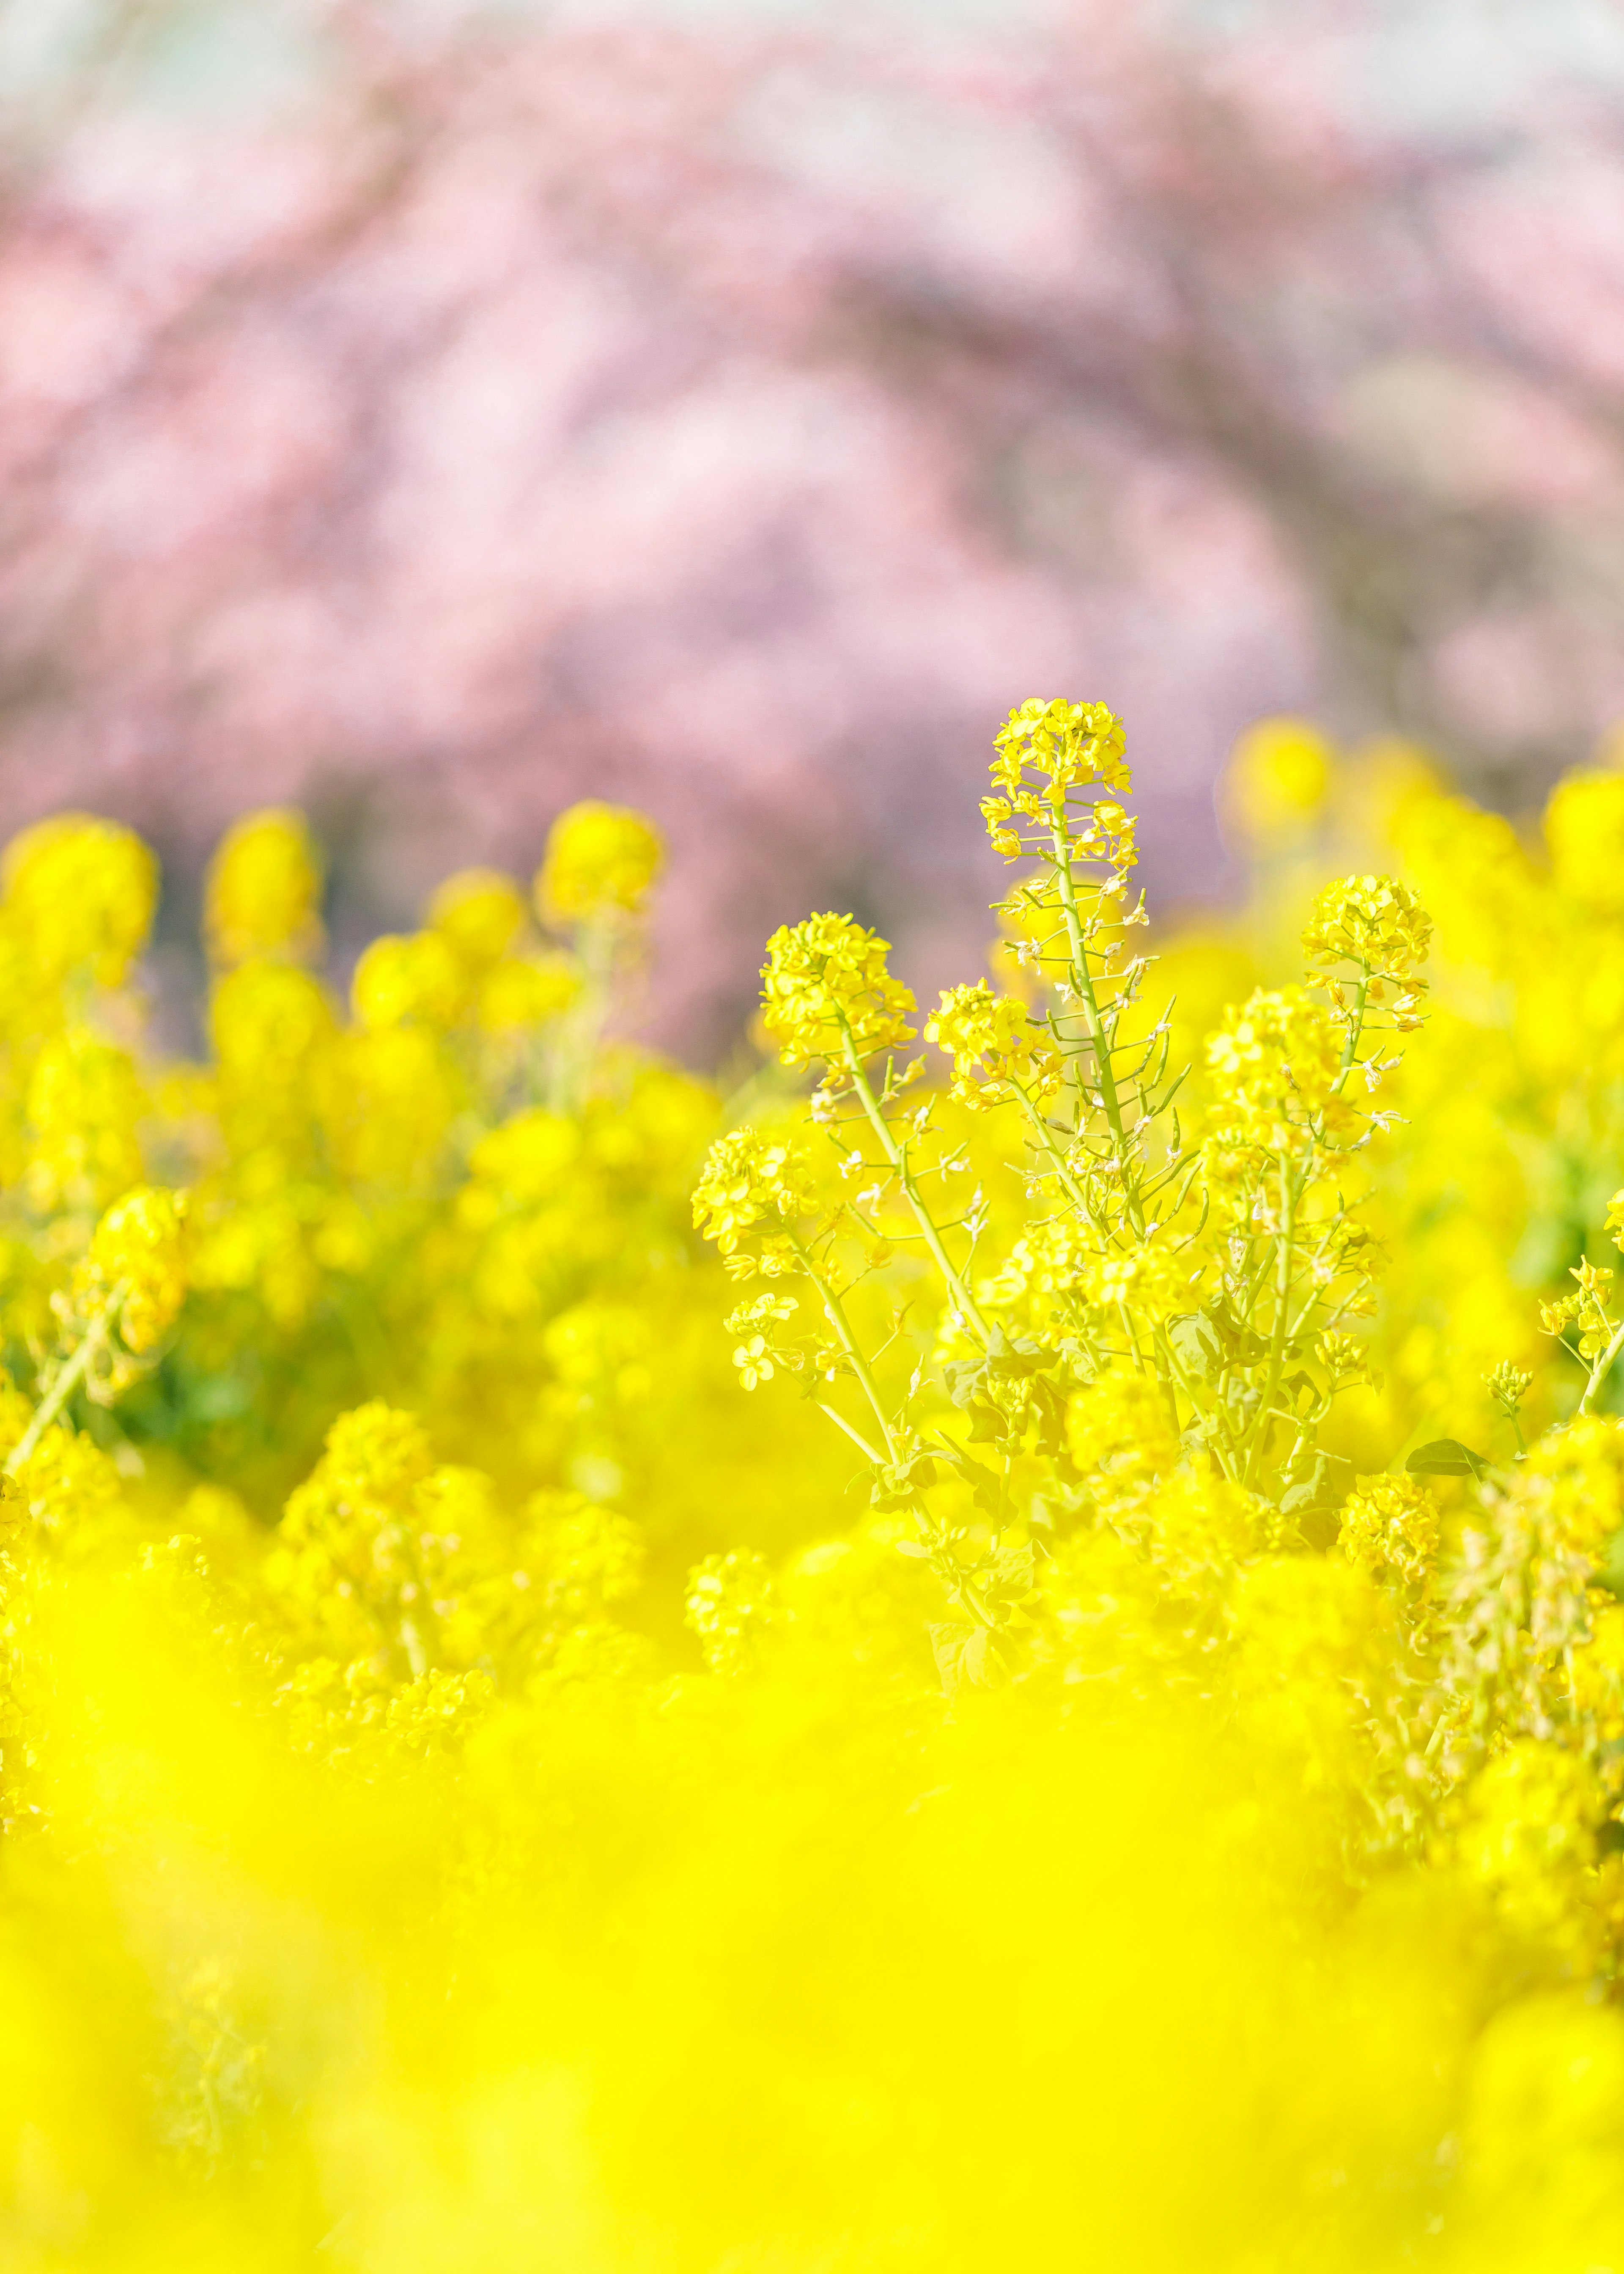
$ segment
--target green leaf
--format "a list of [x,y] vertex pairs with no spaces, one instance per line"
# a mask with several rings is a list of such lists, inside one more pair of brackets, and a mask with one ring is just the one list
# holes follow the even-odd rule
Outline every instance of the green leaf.
[[1169,1344],[1182,1372],[1210,1384],[1216,1381],[1223,1369],[1223,1352],[1211,1320],[1200,1314],[1181,1315],[1169,1320],[1166,1330]]
[[1446,1438],[1428,1442],[1411,1452],[1405,1463],[1406,1472],[1417,1475],[1469,1475],[1480,1480],[1491,1465],[1488,1459],[1455,1439]]
[[1000,1521],[1003,1514],[1003,1483],[997,1473],[973,1458],[961,1448],[955,1447],[949,1450],[944,1449],[942,1458],[961,1479],[971,1486],[975,1506],[995,1524]]
[[1019,1377],[1033,1375],[1052,1361],[1053,1353],[1029,1337],[1009,1338],[997,1325],[991,1329],[988,1345],[986,1364],[989,1373],[996,1375]]
[[953,1404],[962,1410],[969,1410],[974,1404],[988,1375],[985,1362],[981,1360],[946,1362],[942,1370],[948,1396]]
[[1211,1384],[1230,1368],[1256,1367],[1268,1356],[1268,1342],[1250,1329],[1240,1326],[1222,1305],[1208,1304],[1195,1313],[1169,1319],[1167,1329],[1169,1341],[1183,1369]]
[[962,1686],[991,1687],[1004,1676],[1006,1670],[987,1628],[954,1622],[932,1624],[929,1630],[934,1657],[945,1691],[951,1698]]
[[1034,1416],[1039,1449],[1049,1457],[1056,1457],[1064,1450],[1066,1404],[1064,1393],[1047,1375],[1034,1376],[1031,1385],[1031,1397]]
[[1032,1593],[1035,1581],[1035,1550],[1029,1542],[1019,1546],[999,1549],[992,1561],[991,1592],[1006,1602],[1018,1602]]
[[1341,1457],[1317,1451],[1308,1473],[1285,1492],[1279,1503],[1282,1513],[1297,1515],[1339,1509],[1351,1489],[1353,1479],[1352,1463]]
[[878,1510],[891,1512],[911,1505],[924,1487],[938,1480],[940,1465],[931,1457],[925,1454],[906,1462],[885,1465],[876,1472],[870,1494],[871,1505]]

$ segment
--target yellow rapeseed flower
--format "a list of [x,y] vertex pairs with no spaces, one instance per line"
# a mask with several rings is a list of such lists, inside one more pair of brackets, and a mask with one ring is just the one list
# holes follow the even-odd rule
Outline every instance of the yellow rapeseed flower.
[[635,810],[589,799],[568,809],[553,825],[534,885],[535,906],[545,922],[568,925],[598,918],[627,915],[639,910],[664,862],[662,837],[650,817]]

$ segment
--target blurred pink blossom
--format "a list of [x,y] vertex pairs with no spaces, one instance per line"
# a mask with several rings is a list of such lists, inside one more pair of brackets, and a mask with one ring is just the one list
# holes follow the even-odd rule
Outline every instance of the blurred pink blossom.
[[1349,118],[1339,8],[1312,0],[1279,26],[1214,43],[1153,34],[1148,12],[1079,5],[989,45],[886,35],[394,20],[330,1],[326,69],[300,99],[244,125],[95,104],[17,172],[0,234],[0,820],[80,802],[140,822],[185,890],[214,836],[244,806],[302,797],[335,842],[341,941],[402,920],[437,873],[471,858],[532,865],[552,813],[586,792],[646,805],[673,839],[650,1012],[659,1030],[703,1057],[737,1029],[764,930],[816,901],[884,923],[917,985],[965,975],[980,958],[993,885],[974,810],[991,729],[1028,692],[1101,696],[1127,716],[1155,885],[1176,898],[1223,888],[1209,786],[1234,732],[1258,711],[1311,705],[1350,735],[1395,728],[1430,738],[1490,793],[1515,802],[1624,709],[1620,433],[1624,301],[1617,228],[1624,144],[1602,103],[1538,89],[1518,134],[1452,144]]

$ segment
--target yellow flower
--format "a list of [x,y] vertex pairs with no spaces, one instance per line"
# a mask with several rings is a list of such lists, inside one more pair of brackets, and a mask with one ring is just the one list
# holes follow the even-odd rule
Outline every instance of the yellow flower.
[[512,877],[485,867],[456,871],[436,889],[429,903],[428,920],[431,930],[448,941],[462,963],[472,972],[486,972],[508,955],[525,922],[526,912],[523,896]]
[[465,1001],[467,983],[463,968],[449,940],[439,931],[430,930],[407,936],[385,935],[372,941],[358,960],[352,982],[351,1000],[357,1023],[367,1032],[378,1033],[410,1023],[443,1029],[455,1022]]
[[1255,990],[1244,1005],[1230,1007],[1207,1044],[1207,1063],[1214,1092],[1214,1124],[1222,1140],[1281,1149],[1327,1111],[1341,1068],[1343,1034],[1338,1022],[1299,986],[1278,990]]
[[102,986],[118,986],[147,937],[156,897],[158,864],[135,833],[113,823],[84,815],[65,814],[36,824],[11,840],[0,866],[6,915],[22,933],[42,976],[54,984],[75,969],[86,970]]
[[565,924],[638,911],[663,864],[663,843],[654,823],[642,812],[586,800],[568,809],[553,824],[534,887],[535,905],[545,922]]
[[1072,1394],[1066,1411],[1067,1438],[1072,1458],[1086,1477],[1099,1472],[1120,1486],[1143,1486],[1169,1475],[1178,1461],[1179,1448],[1163,1399],[1154,1379],[1139,1373],[1107,1368],[1088,1384]]
[[31,1203],[39,1209],[99,1208],[140,1177],[143,1161],[136,1128],[146,1103],[131,1056],[79,1028],[71,1028],[46,1042],[35,1062],[25,1097],[31,1141],[23,1182]]
[[1544,827],[1555,885],[1565,901],[1613,919],[1624,914],[1624,772],[1595,771],[1569,772],[1553,789],[1545,810]]
[[493,1035],[512,1035],[545,1025],[568,1009],[579,995],[582,981],[580,968],[572,957],[561,954],[504,957],[485,972],[479,987],[476,1016],[481,1030]]
[[118,1317],[119,1333],[128,1349],[140,1353],[152,1348],[177,1316],[187,1293],[186,1193],[162,1187],[140,1186],[126,1193],[104,1213],[75,1275],[72,1290],[73,1308],[85,1317],[124,1290]]
[[996,1103],[1013,1083],[1041,1097],[1052,1094],[1062,1076],[1062,1064],[1047,1029],[1018,998],[996,996],[985,982],[942,991],[939,1006],[925,1028],[926,1038],[953,1058],[954,1069],[953,1096],[974,1106]]
[[1100,784],[1121,796],[1131,788],[1131,774],[1124,760],[1124,736],[1121,721],[1104,704],[1030,697],[1013,710],[994,740],[998,755],[990,769],[994,780],[1012,794],[1022,791],[1028,768],[1049,781],[1044,795],[1056,806],[1064,803],[1066,790]]
[[323,934],[318,910],[322,881],[321,858],[303,816],[292,809],[269,809],[243,817],[228,832],[211,863],[206,889],[205,931],[214,961],[228,968],[260,957],[274,957],[297,962],[314,962],[322,950]]
[[759,1224],[781,1231],[793,1226],[812,1205],[812,1186],[802,1151],[794,1138],[770,1136],[746,1126],[726,1133],[711,1146],[693,1196],[693,1223],[728,1256],[737,1248],[741,1234]]
[[1417,1585],[1428,1579],[1436,1559],[1439,1533],[1439,1513],[1428,1488],[1420,1480],[1405,1476],[1380,1475],[1362,1480],[1360,1488],[1344,1504],[1338,1539],[1342,1555],[1379,1578],[1387,1577],[1404,1585]]
[[1222,785],[1222,806],[1246,840],[1267,846],[1297,835],[1323,806],[1333,776],[1334,753],[1325,736],[1308,721],[1290,716],[1258,720],[1240,736],[1231,755]]
[[1379,980],[1399,984],[1411,996],[1420,990],[1414,974],[1426,956],[1432,932],[1431,920],[1410,888],[1391,877],[1366,876],[1344,877],[1321,892],[1300,942],[1310,968],[1332,971],[1343,963],[1352,963]]
[[769,960],[763,968],[763,1025],[779,1045],[782,1062],[792,1066],[822,1061],[838,1065],[846,1063],[848,1050],[860,1060],[898,1048],[914,1036],[915,1029],[905,1022],[916,1005],[910,991],[890,975],[885,964],[890,944],[851,918],[827,913],[778,929],[769,940]]

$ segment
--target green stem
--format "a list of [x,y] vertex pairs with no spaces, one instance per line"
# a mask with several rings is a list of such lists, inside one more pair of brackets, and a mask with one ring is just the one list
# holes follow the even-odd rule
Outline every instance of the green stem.
[[1246,1434],[1247,1448],[1244,1481],[1250,1487],[1255,1474],[1280,1381],[1289,1321],[1290,1269],[1295,1235],[1296,1211],[1300,1198],[1301,1177],[1291,1178],[1283,1162],[1281,1167],[1282,1228],[1276,1244],[1277,1274],[1274,1321],[1270,1338],[1269,1369],[1258,1411]]
[[984,1348],[990,1341],[990,1330],[963,1280],[949,1257],[936,1225],[920,1194],[903,1147],[899,1147],[874,1094],[846,1021],[841,1017],[846,1051],[846,1066],[861,1102],[928,1246],[962,1315],[970,1323]]
[[[1592,1398],[1624,1344],[1624,1321],[1613,1333],[1606,1346],[1592,1369],[1576,1410],[1577,1415],[1588,1415]],[[1519,1427],[1518,1434],[1521,1447],[1521,1432]]]
[[[1285,1348],[1290,1333],[1289,1304],[1296,1217],[1314,1156],[1324,1139],[1324,1117],[1318,1117],[1308,1129],[1309,1154],[1294,1176],[1281,1163],[1282,1230],[1276,1237],[1275,1315],[1270,1337],[1269,1370],[1257,1412],[1244,1435],[1245,1460],[1243,1481],[1250,1487],[1253,1481],[1279,1387]],[[1370,975],[1368,968],[1362,966],[1337,1074],[1331,1093],[1338,1096],[1356,1064],[1367,1006]]]
[[874,1465],[878,1466],[883,1465],[884,1456],[876,1450],[860,1433],[831,1404],[822,1399],[813,1399],[819,1410],[843,1432]]
[[4,1474],[14,1476],[33,1455],[42,1437],[86,1374],[95,1352],[105,1344],[116,1319],[131,1289],[128,1280],[118,1284],[73,1352],[57,1372],[48,1392],[35,1410],[28,1427],[4,1464]]
[[1129,1173],[1132,1148],[1116,1079],[1111,1044],[1099,1005],[1071,872],[1070,847],[1063,818],[1051,824],[1052,859],[1071,952],[1073,990],[1080,1001],[1093,1058],[1101,1107],[1111,1133],[1131,1222],[1138,1233],[1144,1233],[1144,1216],[1139,1196]]
[[895,1461],[895,1447],[891,1429],[871,1373],[837,1294],[818,1270],[807,1246],[793,1232],[789,1235],[803,1266],[823,1300],[825,1311],[880,1427],[887,1460]]
[[583,975],[582,991],[561,1021],[548,1086],[549,1110],[564,1114],[578,1114],[585,1102],[594,1064],[611,1001],[620,930],[614,917],[583,922],[576,933],[576,953]]

